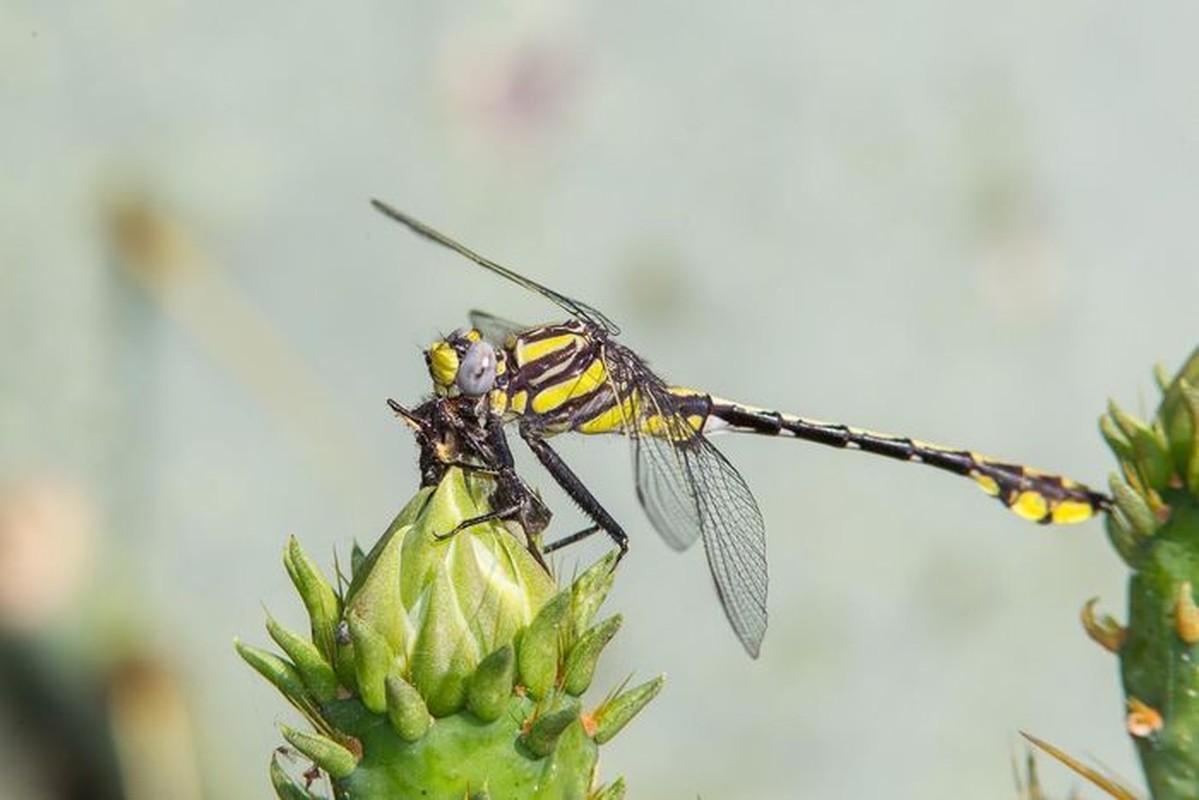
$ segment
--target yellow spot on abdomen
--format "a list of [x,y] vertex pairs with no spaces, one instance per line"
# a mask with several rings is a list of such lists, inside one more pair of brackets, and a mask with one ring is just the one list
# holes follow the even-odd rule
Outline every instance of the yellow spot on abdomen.
[[972,477],[984,492],[992,497],[1000,495],[1000,488],[995,479],[990,476],[977,472],[972,472],[970,477]]
[[664,418],[659,414],[655,414],[642,419],[640,427],[643,433],[659,438],[670,438],[669,433],[669,429],[665,422]]
[[1052,522],[1056,524],[1071,524],[1087,520],[1094,515],[1094,509],[1091,504],[1079,501],[1067,500],[1059,503],[1052,510]]
[[1028,490],[1020,493],[1009,506],[1014,513],[1027,520],[1038,522],[1045,518],[1049,510],[1046,498],[1038,492]]
[[674,442],[682,442],[690,440],[695,434],[696,429],[690,426],[690,421],[685,418],[672,416],[668,417],[657,413],[644,418],[640,424],[640,430],[645,434],[657,438],[664,439]]

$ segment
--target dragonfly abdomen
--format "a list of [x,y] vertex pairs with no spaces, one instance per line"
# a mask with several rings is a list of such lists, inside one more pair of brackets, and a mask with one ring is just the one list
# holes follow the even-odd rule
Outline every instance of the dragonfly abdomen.
[[855,428],[843,424],[818,421],[712,398],[703,430],[709,433],[725,430],[791,437],[844,449],[855,449],[899,460],[921,463],[973,479],[986,493],[994,497],[1019,516],[1034,522],[1063,524],[1083,521],[1106,509],[1110,501],[1106,496],[1070,479],[1016,464],[1005,463],[970,451],[930,444],[910,438]]

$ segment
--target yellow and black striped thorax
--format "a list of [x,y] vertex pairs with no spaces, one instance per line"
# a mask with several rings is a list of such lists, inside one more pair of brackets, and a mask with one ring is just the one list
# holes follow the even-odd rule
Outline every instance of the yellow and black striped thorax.
[[[616,391],[604,357],[606,339],[601,331],[592,331],[584,322],[572,322],[534,327],[510,334],[501,346],[494,347],[495,379],[488,393],[491,410],[509,420],[520,417],[534,421],[545,433],[557,432],[575,427],[593,412],[615,404]],[[485,340],[478,329],[460,329],[435,343],[426,351],[426,360],[437,394],[452,396],[463,393],[462,372],[472,360],[468,354]]]
[[[605,334],[579,320],[531,328],[509,336],[503,349],[508,368],[506,372],[506,407],[492,407],[507,418],[521,417],[535,422],[546,434],[574,430],[586,433],[621,431],[620,403],[628,400],[632,389],[611,357],[617,345],[609,340]],[[626,416],[631,416],[632,408],[630,404]]]
[[[572,431],[587,434],[634,432],[678,440],[688,438],[702,428],[705,412],[693,401],[681,408],[672,388],[645,385],[656,378],[632,351],[611,340],[605,332],[577,319],[562,323],[539,326],[512,333],[495,351],[496,375],[489,397],[491,410],[510,421],[519,418],[534,425],[543,435]],[[484,338],[477,329],[462,329],[439,341],[425,353],[438,394],[459,394],[460,372],[471,347]],[[707,395],[696,395],[700,406]]]
[[711,397],[705,393],[664,384],[634,352],[611,339],[607,333],[582,320],[533,328],[510,336],[505,346],[507,406],[495,409],[510,419],[520,417],[533,422],[543,434],[570,431],[586,434],[608,433],[646,435],[680,444],[691,440],[703,430],[711,407]]

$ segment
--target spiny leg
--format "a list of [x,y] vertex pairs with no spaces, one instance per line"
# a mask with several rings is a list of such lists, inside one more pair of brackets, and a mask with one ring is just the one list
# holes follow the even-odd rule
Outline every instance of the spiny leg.
[[486,450],[477,450],[478,457],[487,459],[494,465],[475,469],[490,476],[495,486],[490,496],[490,503],[497,508],[462,521],[451,530],[443,534],[435,535],[438,540],[447,539],[468,528],[495,520],[514,520],[520,527],[525,539],[526,548],[547,573],[551,573],[539,544],[540,534],[548,524],[551,515],[548,509],[536,494],[529,489],[517,473],[500,424],[497,417],[493,425],[489,425],[489,437],[496,437],[488,445]]
[[492,502],[503,502],[508,512],[504,518],[517,520],[522,529],[528,550],[547,573],[551,572],[545,560],[540,544],[540,534],[549,523],[551,515],[548,509],[536,494],[528,488],[515,469],[515,462],[508,444],[501,418],[494,414],[488,414],[484,423],[485,443],[478,446],[483,458],[495,467],[494,479],[496,488],[492,495]]
[[[520,429],[521,435],[541,463],[559,485],[592,520],[598,528],[603,530],[615,543],[620,551],[616,563],[618,563],[628,551],[628,537],[620,526],[556,452],[534,430],[522,425]],[[594,530],[585,533],[581,532],[568,537],[563,543],[568,544],[586,537]],[[555,549],[564,545],[556,542]]]
[[548,554],[586,539],[601,529],[597,523],[546,545],[542,549],[543,553]]
[[475,526],[496,520],[506,520],[517,516],[520,511],[519,505],[512,505],[501,509],[496,509],[462,520],[450,530],[444,533],[435,533],[431,536],[437,541],[444,541],[452,538],[463,531]]

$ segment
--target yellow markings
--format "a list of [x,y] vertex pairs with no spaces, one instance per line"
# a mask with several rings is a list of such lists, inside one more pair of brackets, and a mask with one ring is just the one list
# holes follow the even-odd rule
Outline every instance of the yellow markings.
[[579,425],[575,430],[582,434],[616,433],[627,431],[628,423],[633,419],[635,402],[633,397],[626,397],[621,404],[613,404],[606,410],[589,420]]
[[1094,508],[1090,503],[1074,500],[1064,500],[1052,507],[1051,520],[1054,524],[1071,524],[1084,521],[1094,516]]
[[603,384],[608,380],[608,373],[602,359],[597,357],[579,377],[572,394],[574,396],[582,396],[590,393]]
[[456,459],[456,452],[452,445],[446,442],[442,441],[434,444],[434,450],[437,460],[443,463],[449,463]]
[[508,402],[508,395],[503,389],[495,389],[491,391],[490,402],[493,413],[500,414],[504,414],[507,408]]
[[[1087,491],[1083,485],[1063,477],[1030,469],[1026,467],[1019,467],[1020,475],[1011,475],[1011,482],[1004,482],[977,469],[968,474],[988,495],[998,498],[1017,515],[1024,519],[1038,523],[1075,524],[1092,518],[1099,509],[1098,503],[1085,496],[1080,499],[1079,495]],[[978,456],[972,456],[977,463],[987,466],[988,461]],[[1030,483],[1041,488],[1016,488],[1020,486],[1028,487]]]
[[508,405],[509,409],[513,414],[520,415],[525,413],[528,396],[526,390],[522,390],[508,397]]
[[445,388],[451,386],[455,380],[459,365],[459,357],[451,345],[443,340],[433,344],[427,352],[430,375],[438,388]]
[[644,433],[657,438],[670,439],[670,430],[664,417],[659,414],[654,414],[648,416],[641,420],[640,425],[640,430]]
[[532,399],[532,409],[535,413],[543,414],[553,410],[572,399],[588,395],[604,384],[607,379],[607,371],[601,359],[597,358],[580,374],[570,376],[559,382],[541,389]]
[[480,331],[476,329],[471,329],[465,334],[465,338],[472,343],[480,341],[482,339],[482,335]]
[[519,337],[513,350],[518,368],[553,353],[571,348],[578,349],[582,344],[582,340],[579,335],[572,333],[568,333],[530,341]]
[[1049,511],[1048,502],[1044,496],[1038,492],[1031,490],[1027,490],[1020,493],[1009,505],[1012,511],[1022,518],[1036,522],[1044,520]]
[[705,417],[698,414],[694,414],[687,417],[687,421],[692,430],[699,432],[702,430],[705,422]]
[[[642,419],[640,423],[640,431],[647,435],[675,442],[687,441],[693,437],[696,429],[678,424],[678,418],[664,416],[660,414],[652,414]],[[702,428],[702,419],[700,424]]]
[[1000,492],[1000,487],[993,477],[983,474],[977,471],[972,471],[970,476],[980,487],[986,494],[995,497],[999,496]]

